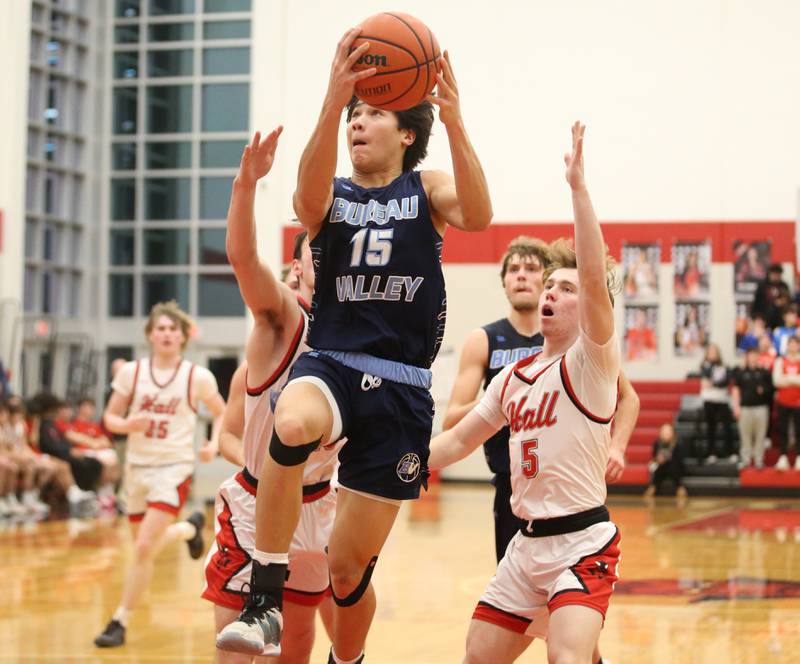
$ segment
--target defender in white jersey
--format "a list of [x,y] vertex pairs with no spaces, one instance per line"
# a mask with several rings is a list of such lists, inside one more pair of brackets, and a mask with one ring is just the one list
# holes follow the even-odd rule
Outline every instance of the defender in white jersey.
[[314,275],[310,249],[304,232],[296,238],[293,266],[299,285],[297,294],[281,283],[258,256],[253,212],[256,182],[270,171],[281,128],[261,139],[259,132],[245,149],[234,184],[228,216],[227,251],[245,302],[254,316],[254,325],[246,345],[246,363],[235,373],[221,439],[221,449],[226,458],[244,468],[220,487],[216,508],[216,541],[206,565],[207,586],[202,595],[214,603],[216,628],[221,632],[215,661],[226,664],[250,662],[253,656],[280,654],[280,663],[308,662],[313,644],[316,609],[328,591],[329,581],[325,549],[334,518],[335,494],[329,489],[337,458],[338,444],[320,448],[312,455],[303,474],[303,503],[300,522],[294,534],[290,552],[287,586],[284,639],[280,649],[265,647],[263,634],[253,632],[251,625],[233,623],[248,600],[252,577],[258,574],[259,559],[255,547],[256,483],[267,455],[274,424],[274,405],[288,378],[289,370],[300,354],[309,349],[305,342],[308,325],[307,304],[313,291]]
[[565,157],[575,216],[574,250],[565,239],[551,244],[552,262],[544,274],[544,290],[539,301],[541,331],[545,339],[543,351],[506,368],[492,380],[482,400],[455,427],[432,440],[430,466],[437,469],[463,458],[501,427],[509,425],[513,513],[526,522],[514,538],[474,613],[467,639],[467,662],[511,662],[521,655],[535,636],[548,639],[548,661],[591,663],[617,574],[619,534],[604,504],[606,496],[605,474],[611,438],[609,425],[616,409],[620,356],[613,318],[613,262],[607,256],[601,232],[584,182],[582,154],[584,127],[577,122],[572,128],[573,151]]
[[128,434],[125,480],[128,513],[135,542],[134,561],[127,575],[120,604],[104,631],[95,640],[95,646],[112,647],[123,645],[129,613],[136,607],[152,575],[155,558],[171,542],[182,540],[187,542],[191,557],[200,558],[203,552],[202,530],[205,520],[201,512],[195,512],[186,521],[176,522],[176,518],[186,500],[193,473],[194,450],[193,446],[198,404],[203,403],[214,416],[212,439],[206,446],[200,458],[208,459],[207,449],[215,449],[224,411],[224,402],[218,391],[216,380],[211,372],[182,358],[181,354],[187,344],[193,322],[174,302],[154,304],[144,330],[152,349],[151,357],[125,364],[115,376],[112,384],[113,392],[103,417],[109,431]]

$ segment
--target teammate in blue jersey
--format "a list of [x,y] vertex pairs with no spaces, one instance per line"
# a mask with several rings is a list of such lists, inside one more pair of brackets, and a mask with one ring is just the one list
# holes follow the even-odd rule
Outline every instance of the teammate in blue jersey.
[[[502,259],[500,276],[510,307],[508,316],[474,330],[468,335],[461,352],[458,371],[443,422],[444,430],[452,428],[477,404],[481,385],[485,389],[494,377],[506,366],[517,362],[541,350],[544,339],[540,332],[538,305],[543,288],[542,275],[550,263],[549,245],[538,239],[521,236],[511,241]],[[495,525],[495,545],[497,562],[501,560],[510,541],[519,529],[520,523],[511,510],[511,478],[508,428],[504,427],[483,444],[487,464],[494,475],[492,480],[495,490],[493,513]],[[619,478],[625,466],[624,454],[639,413],[639,399],[628,380],[620,373],[620,392],[607,468],[606,479],[611,482]]]
[[[366,43],[349,52],[359,29],[348,30],[338,45],[319,121],[301,158],[294,204],[298,219],[308,229],[316,276],[309,344],[315,349],[298,360],[276,406],[275,431],[261,477],[257,499],[257,530],[250,600],[236,623],[226,628],[229,645],[232,631],[239,630],[243,644],[254,638],[273,643],[280,641],[282,589],[286,576],[287,554],[301,506],[301,482],[305,460],[317,446],[345,436],[349,439],[340,454],[337,514],[328,553],[332,592],[337,608],[330,662],[360,662],[377,601],[369,579],[403,500],[417,498],[427,475],[428,448],[433,416],[429,370],[444,333],[446,297],[440,262],[442,238],[448,224],[467,231],[485,230],[493,215],[487,183],[461,117],[457,84],[446,52],[437,81],[437,96],[407,111],[389,112],[353,99],[355,82],[375,73],[374,69],[354,73],[352,66],[370,47]],[[447,132],[455,177],[439,171],[414,171],[426,153],[436,105]],[[347,110],[346,137],[353,169],[351,178],[335,178],[340,117]]]

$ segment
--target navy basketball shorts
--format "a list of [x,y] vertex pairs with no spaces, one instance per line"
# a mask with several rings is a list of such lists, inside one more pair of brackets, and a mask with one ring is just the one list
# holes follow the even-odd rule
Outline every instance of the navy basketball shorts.
[[333,438],[346,437],[347,441],[339,453],[338,483],[344,488],[389,500],[418,499],[421,485],[427,487],[429,449],[434,411],[433,399],[427,389],[386,380],[348,367],[327,356],[311,352],[300,356],[291,369],[289,382],[306,382],[316,385],[327,398],[333,413]]

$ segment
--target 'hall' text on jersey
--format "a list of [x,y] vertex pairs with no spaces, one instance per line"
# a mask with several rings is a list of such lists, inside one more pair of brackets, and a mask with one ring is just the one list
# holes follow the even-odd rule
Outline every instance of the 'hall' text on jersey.
[[333,184],[333,202],[319,232],[310,244],[316,277],[309,345],[316,349],[362,352],[378,357],[426,368],[433,362],[444,334],[446,311],[445,286],[441,268],[442,239],[433,225],[427,197],[418,170],[404,173],[384,187],[367,189],[359,186],[348,179],[336,178]]
[[490,384],[476,410],[486,421],[498,428],[508,425],[510,433],[509,449],[512,480],[512,512],[521,519],[546,519],[578,513],[604,504],[606,496],[605,474],[610,443],[610,424],[616,408],[618,376],[620,361],[616,335],[599,347],[582,334],[563,356],[544,358],[540,353],[503,369]]

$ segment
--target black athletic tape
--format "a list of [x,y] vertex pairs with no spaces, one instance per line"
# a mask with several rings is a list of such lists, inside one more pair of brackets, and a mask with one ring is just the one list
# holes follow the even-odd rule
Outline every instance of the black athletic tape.
[[279,465],[288,467],[295,466],[305,463],[309,457],[319,446],[321,442],[321,438],[306,444],[295,446],[289,446],[284,444],[279,438],[274,430],[269,447],[269,451],[270,455]]
[[341,607],[348,607],[353,605],[359,601],[366,591],[370,582],[374,569],[379,556],[373,556],[369,563],[359,584],[347,597],[342,598],[338,597],[333,589],[333,585],[331,583],[331,592],[335,603]]

